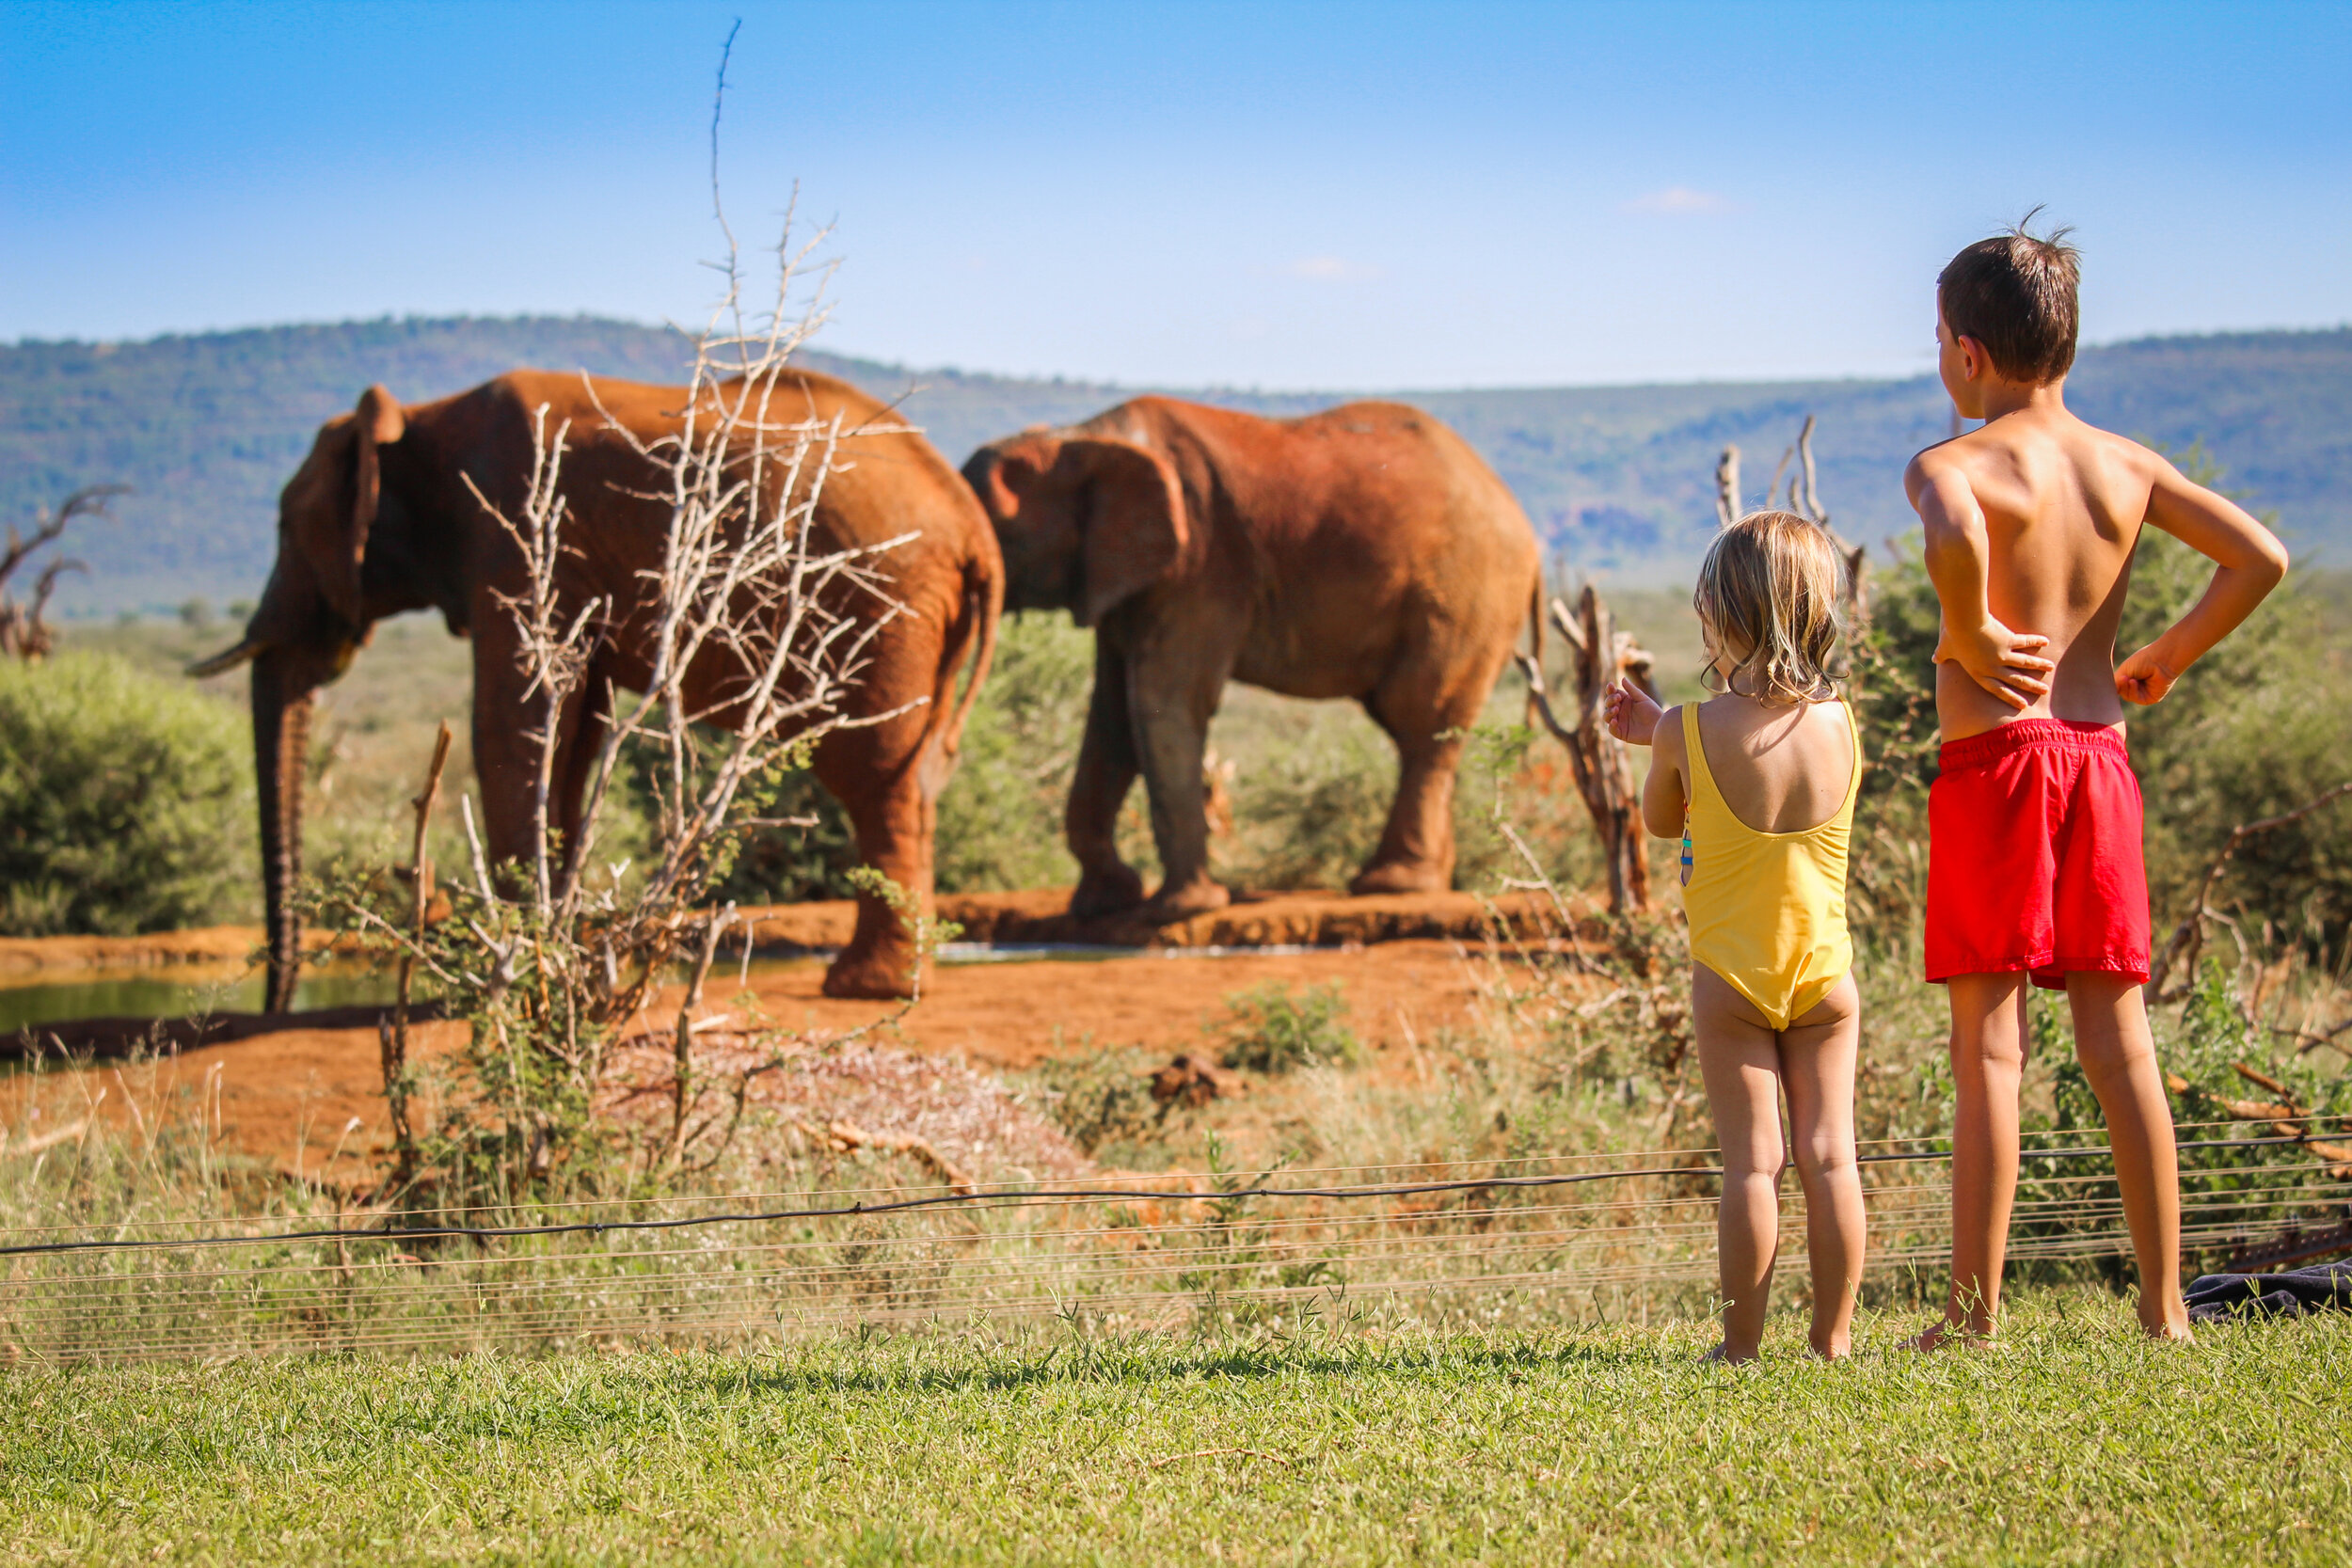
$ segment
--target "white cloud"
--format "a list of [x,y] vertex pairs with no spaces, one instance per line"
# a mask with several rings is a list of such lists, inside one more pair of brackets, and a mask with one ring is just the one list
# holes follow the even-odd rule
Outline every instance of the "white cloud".
[[1733,204],[1720,194],[1677,185],[1645,194],[1626,203],[1626,210],[1634,212],[1680,214],[1719,213],[1730,210]]
[[1292,277],[1315,282],[1348,282],[1374,279],[1382,276],[1380,268],[1353,261],[1341,257],[1325,255],[1304,258],[1292,262],[1285,270]]

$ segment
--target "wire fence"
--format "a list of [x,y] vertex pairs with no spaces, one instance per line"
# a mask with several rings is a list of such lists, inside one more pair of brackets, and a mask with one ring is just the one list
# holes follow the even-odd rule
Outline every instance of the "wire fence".
[[[648,1342],[721,1344],[869,1326],[923,1327],[1055,1315],[1114,1329],[1266,1323],[1365,1307],[1438,1320],[1553,1321],[1708,1307],[1719,1174],[1711,1150],[1684,1148],[1464,1163],[1298,1169],[1262,1179],[1110,1177],[961,1192],[905,1186],[838,1186],[350,1216],[291,1225],[285,1215],[156,1218],[0,1229],[0,1353],[53,1362],[282,1354],[446,1354],[490,1348],[551,1352]],[[2223,1125],[2182,1128],[2184,1252],[2216,1258],[2314,1217],[2342,1215],[2347,1185],[2289,1137],[2231,1138]],[[2045,1134],[2026,1153],[2010,1254],[2023,1268],[2060,1268],[2130,1255],[2106,1149],[2076,1133]],[[1940,1276],[1948,1252],[1947,1151],[1911,1140],[1865,1146],[1871,1275]],[[1804,1289],[1804,1235],[1786,1203],[1779,1288]]]

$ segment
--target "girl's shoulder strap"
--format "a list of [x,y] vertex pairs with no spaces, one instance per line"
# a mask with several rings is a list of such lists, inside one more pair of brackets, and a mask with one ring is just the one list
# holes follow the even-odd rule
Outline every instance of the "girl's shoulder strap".
[[1702,797],[1716,798],[1718,793],[1706,755],[1700,731],[1699,713],[1700,702],[1689,702],[1681,705],[1682,726],[1692,804]]
[[1843,811],[1851,811],[1856,802],[1865,769],[1862,735],[1858,717],[1850,696],[1840,691],[1838,701],[1848,721],[1851,759],[1849,786],[1845,796]]

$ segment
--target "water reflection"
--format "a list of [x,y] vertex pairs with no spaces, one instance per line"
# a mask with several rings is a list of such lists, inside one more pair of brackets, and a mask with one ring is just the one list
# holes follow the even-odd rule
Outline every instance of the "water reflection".
[[[259,971],[215,971],[193,974],[183,970],[148,971],[79,978],[72,982],[0,988],[0,1035],[27,1026],[104,1017],[173,1018],[204,1013],[260,1011],[263,1004],[264,979]],[[392,1001],[395,982],[390,974],[346,968],[306,969],[297,983],[294,1005],[297,1011]]]

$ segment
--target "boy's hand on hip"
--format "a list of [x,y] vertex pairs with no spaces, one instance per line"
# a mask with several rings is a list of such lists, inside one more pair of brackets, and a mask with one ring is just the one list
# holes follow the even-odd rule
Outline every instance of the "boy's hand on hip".
[[1935,662],[1955,661],[1982,688],[2014,708],[2025,709],[2048,692],[2055,662],[2040,654],[2050,641],[2044,635],[2014,632],[2000,622],[1989,618],[1973,631],[1947,626],[1935,655]]
[[1605,690],[1603,697],[1604,718],[1611,734],[1624,743],[1646,746],[1651,744],[1663,709],[1652,697],[1621,677]]
[[2115,674],[2116,690],[2122,700],[2139,705],[2152,705],[2163,700],[2179,677],[2179,672],[2158,659],[2152,645],[2132,654],[2118,665]]

